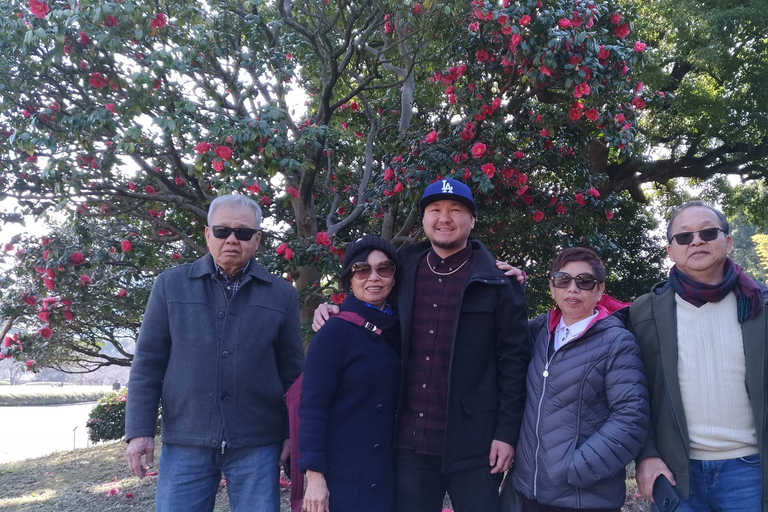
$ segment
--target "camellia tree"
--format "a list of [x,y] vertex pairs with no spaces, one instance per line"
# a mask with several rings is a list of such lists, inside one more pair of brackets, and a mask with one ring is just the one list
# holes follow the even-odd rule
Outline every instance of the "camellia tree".
[[447,175],[471,184],[479,206],[478,235],[502,258],[527,268],[546,266],[557,249],[574,243],[598,247],[620,282],[634,263],[620,256],[632,250],[657,262],[645,233],[652,222],[620,193],[612,194],[605,168],[627,162],[634,154],[641,112],[661,104],[662,96],[639,83],[635,74],[647,48],[634,37],[632,15],[613,2],[527,0],[519,3],[398,3],[382,1],[225,1],[221,2],[124,0],[120,2],[32,0],[0,5],[0,145],[2,162],[0,196],[18,201],[19,212],[47,219],[52,231],[40,239],[21,235],[5,248],[6,264],[13,267],[2,279],[3,356],[27,361],[28,367],[53,366],[91,368],[107,364],[128,364],[153,276],[167,267],[195,259],[206,252],[202,235],[208,204],[217,195],[234,192],[252,195],[266,213],[261,263],[294,282],[301,295],[305,319],[320,300],[340,300],[334,280],[345,243],[364,232],[379,233],[400,245],[421,238],[417,201],[425,185]]

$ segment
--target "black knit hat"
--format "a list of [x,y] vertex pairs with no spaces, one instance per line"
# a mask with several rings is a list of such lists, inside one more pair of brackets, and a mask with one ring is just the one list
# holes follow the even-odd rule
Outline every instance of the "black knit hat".
[[350,243],[345,253],[341,276],[340,284],[343,289],[348,290],[351,276],[351,269],[353,264],[366,261],[368,255],[373,251],[378,250],[382,252],[398,267],[396,251],[392,244],[380,236],[374,235],[365,235]]

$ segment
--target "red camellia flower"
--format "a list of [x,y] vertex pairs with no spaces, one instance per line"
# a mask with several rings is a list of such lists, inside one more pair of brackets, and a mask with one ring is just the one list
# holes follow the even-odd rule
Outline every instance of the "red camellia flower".
[[413,5],[412,12],[415,14],[421,14],[423,11],[422,7],[420,3],[416,3]]
[[596,188],[592,187],[588,189],[587,193],[593,197],[598,198],[600,194],[599,195],[599,191]]
[[108,83],[105,77],[99,73],[91,73],[89,80],[90,85],[95,88],[100,88],[107,87]]
[[513,34],[511,37],[510,41],[510,45],[512,50],[522,42],[522,36],[519,34]]
[[132,243],[128,240],[123,240],[121,243],[121,249],[123,253],[130,252],[132,249]]
[[638,53],[640,53],[644,52],[646,48],[646,44],[642,42],[638,41],[636,41],[634,47],[634,51]]
[[232,149],[227,146],[217,146],[214,151],[217,156],[223,160],[227,161],[231,159],[233,154]]
[[579,84],[575,87],[574,94],[573,94],[575,98],[578,98],[589,95],[591,90],[589,85],[585,82]]
[[530,24],[531,18],[530,16],[526,14],[527,15],[522,15],[519,20],[520,25],[523,26],[527,26]]
[[615,28],[614,30],[614,34],[621,39],[624,39],[628,34],[629,36],[630,30],[629,26],[627,23],[623,23]]
[[431,132],[425,137],[424,142],[430,144],[435,143],[438,138],[438,133],[434,130]]
[[90,39],[86,33],[81,31],[79,34],[79,41],[82,45],[86,46],[90,43]]
[[402,191],[403,190],[403,186],[402,183],[398,182],[394,187],[393,189],[393,193],[398,193]]
[[150,185],[146,185],[144,190],[145,192],[146,193],[151,195],[155,193],[155,191],[156,191],[154,187]]
[[387,34],[391,33],[394,29],[393,26],[390,21],[386,21],[384,27],[384,33]]
[[29,0],[29,8],[33,15],[39,18],[44,18],[49,11],[49,7],[45,2],[41,2],[37,0]]
[[626,119],[624,115],[625,114],[619,113],[614,118],[617,123],[620,124],[624,123],[626,120]]
[[194,147],[194,151],[199,154],[205,153],[210,150],[213,146],[212,144],[204,141],[199,143]]
[[47,339],[51,337],[52,335],[52,330],[48,327],[47,326],[40,329],[40,334],[43,338]]
[[294,254],[291,248],[287,248],[284,253],[284,255],[283,255],[286,260],[290,260],[292,259]]
[[267,196],[261,196],[260,200],[264,205],[269,206],[271,203],[271,199]]
[[509,16],[505,14],[499,14],[497,18],[497,22],[502,25],[504,25],[508,22],[509,18]]
[[113,103],[109,103],[105,104],[105,106],[106,109],[113,113],[116,113],[115,104]]
[[70,263],[73,265],[79,265],[84,263],[84,257],[83,253],[78,251],[79,252],[73,252],[70,257]]
[[290,247],[285,243],[283,243],[276,248],[276,253],[279,255],[281,255],[285,253],[285,251]]
[[150,24],[152,28],[156,28],[159,29],[165,27],[167,23],[167,19],[163,13],[157,13],[155,17],[151,20]]
[[[31,368],[35,365],[36,361],[34,359],[30,359],[25,362],[27,368]],[[47,337],[45,336],[42,337],[47,338],[51,337],[50,336],[50,333]],[[48,329],[49,331],[51,330],[47,328],[43,328],[44,329]],[[41,336],[42,334],[42,329],[41,331]]]
[[582,206],[586,204],[583,194],[579,193],[575,195],[575,200],[577,204],[582,205]]
[[590,109],[586,111],[585,116],[591,121],[595,121],[598,119],[599,115],[598,111],[594,108],[590,108]]
[[636,96],[631,102],[632,106],[639,110],[640,109],[644,108],[646,105],[645,101],[639,96]]
[[486,51],[481,49],[476,52],[476,57],[479,62],[485,62],[489,60],[490,56]]
[[125,297],[127,294],[127,290],[124,288],[123,288],[118,291],[117,296],[123,298],[121,297]]
[[613,217],[613,212],[611,210],[607,210],[605,216],[607,220],[611,220]]
[[323,231],[320,231],[316,236],[316,240],[315,240],[317,244],[327,247],[331,245],[331,241],[330,237],[327,232]]
[[479,158],[483,156],[486,150],[486,145],[482,143],[478,142],[471,149],[471,153],[474,158]]
[[63,314],[64,318],[68,321],[72,321],[73,319],[73,315],[71,311],[67,308],[65,308],[63,312]]
[[482,172],[488,176],[488,178],[493,178],[496,169],[494,164],[492,163],[487,163],[482,166],[481,167]]
[[518,150],[516,152],[515,150],[514,157],[517,159],[521,159],[525,157],[525,155],[522,151]]
[[116,18],[112,15],[108,15],[103,21],[104,25],[108,27],[114,27],[118,25],[118,22]]
[[346,296],[343,292],[341,292],[336,294],[332,294],[330,297],[331,302],[338,305],[342,304]]
[[610,15],[610,20],[613,25],[619,25],[621,22],[622,18],[620,14],[618,13],[614,13]]
[[88,275],[83,275],[79,277],[83,285],[86,285],[91,284],[92,280],[91,279]]
[[216,158],[212,160],[212,166],[215,171],[219,172],[223,171],[224,167],[224,162],[220,158]]
[[544,219],[544,215],[541,211],[537,211],[533,213],[532,218],[534,222],[538,222]]
[[572,24],[571,20],[564,18],[558,20],[558,24],[561,29],[571,28]]
[[384,175],[384,179],[388,181],[388,180],[392,180],[395,176],[395,175],[394,171],[390,168],[387,168],[385,171]]
[[576,121],[580,119],[582,116],[582,109],[577,107],[575,107],[569,110],[569,117],[572,121]]
[[179,260],[181,257],[181,255],[177,253],[175,253],[170,257],[174,260]]
[[286,187],[286,192],[291,196],[295,198],[299,198],[299,195],[298,190],[291,186],[287,186],[289,187]]

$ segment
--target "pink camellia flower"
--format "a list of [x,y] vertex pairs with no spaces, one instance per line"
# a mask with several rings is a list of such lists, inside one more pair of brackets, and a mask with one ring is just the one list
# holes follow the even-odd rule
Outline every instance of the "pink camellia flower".
[[73,319],[73,315],[71,311],[67,308],[65,308],[63,312],[63,314],[64,318],[68,321],[72,321]]
[[209,142],[204,141],[199,143],[194,147],[194,151],[199,154],[201,154],[205,153],[211,149],[212,147],[213,149],[213,144],[209,143]]
[[387,34],[393,32],[394,28],[391,22],[390,21],[386,21],[384,27],[384,33]]
[[393,193],[398,193],[402,191],[403,189],[403,184],[399,182],[397,182],[393,189]]
[[596,188],[592,187],[588,189],[587,193],[591,196],[597,198],[600,196],[599,192]]
[[106,78],[98,72],[90,74],[89,80],[89,84],[93,87],[98,89],[105,87],[109,85]]
[[287,186],[286,188],[286,192],[291,196],[295,198],[300,198],[299,193],[297,189],[291,186]]
[[9,337],[6,337],[3,342],[3,347],[5,348],[9,348],[13,343],[13,339]]
[[118,22],[116,18],[112,15],[108,15],[103,21],[104,25],[108,27],[114,27],[118,25]]
[[492,163],[487,163],[482,166],[481,167],[481,171],[489,178],[493,178],[496,169],[494,164]]
[[153,195],[156,191],[154,187],[150,185],[146,185],[144,191],[148,194]]
[[544,214],[540,211],[536,211],[532,216],[533,221],[535,222],[539,222],[544,219]]
[[151,20],[150,24],[152,28],[156,28],[159,29],[165,27],[167,23],[167,19],[163,13],[157,13],[155,17]]
[[80,279],[83,285],[87,285],[92,283],[92,282],[91,278],[87,275],[83,274],[85,275],[80,276]]
[[624,114],[620,113],[616,115],[614,119],[619,124],[623,124],[626,120]]
[[217,156],[223,160],[227,161],[231,159],[233,154],[232,149],[227,146],[217,146],[214,151]]
[[219,158],[214,158],[212,161],[212,166],[215,171],[219,172],[223,171],[224,167],[224,161]]
[[545,66],[543,65],[539,67],[539,70],[543,75],[548,76],[552,76],[552,71],[548,68]]
[[520,25],[523,26],[527,26],[530,24],[531,18],[530,16],[526,14],[527,15],[522,15],[519,20]]
[[517,159],[521,159],[525,157],[525,155],[522,151],[518,150],[516,152],[515,150],[514,157]]
[[37,303],[37,298],[33,295],[26,295],[26,293],[23,297],[23,301],[25,304],[32,305],[36,305]]
[[284,254],[287,249],[289,248],[288,244],[284,243],[283,243],[276,248],[276,252],[279,256],[280,255]]
[[262,204],[268,206],[272,203],[271,198],[265,195],[263,196],[261,196],[260,200]]
[[610,15],[610,22],[614,25],[618,25],[622,22],[622,17],[620,13],[614,13]]
[[438,133],[434,130],[428,134],[427,135],[424,139],[424,142],[431,144],[435,142],[438,138]]
[[46,326],[41,329],[40,330],[40,334],[43,338],[47,339],[51,337],[52,336],[52,332],[51,328]]
[[421,14],[423,11],[423,9],[420,3],[415,3],[412,8],[412,12],[415,14]]
[[572,24],[571,20],[564,18],[558,20],[558,24],[561,29],[571,28]]
[[293,258],[294,254],[293,250],[290,248],[286,248],[285,252],[284,252],[283,256],[286,260],[290,260]]
[[[25,362],[27,368],[31,368],[35,365],[36,361],[32,359],[28,360]],[[41,331],[41,336],[42,334],[42,329]],[[51,335],[47,336],[48,337],[51,337],[49,336]],[[51,330],[49,329],[48,329],[49,331]],[[43,328],[46,329],[48,328]]]
[[639,110],[645,107],[646,105],[645,101],[639,96],[637,96],[631,101],[631,105],[634,107]]
[[613,217],[613,212],[611,210],[607,210],[605,216],[607,220],[611,220]]
[[181,255],[177,253],[175,253],[170,257],[174,260],[179,260],[181,257]]
[[124,288],[123,288],[118,291],[117,296],[123,298],[121,297],[125,297],[127,294],[127,290]]
[[320,231],[316,236],[316,240],[315,240],[317,244],[327,247],[331,245],[331,241],[330,237],[327,232],[323,231]]
[[80,265],[84,263],[84,256],[82,252],[76,251],[78,252],[73,252],[70,256],[70,263],[75,266]]
[[590,109],[586,111],[585,116],[591,121],[595,121],[598,119],[599,115],[598,111],[594,108],[590,108]]
[[614,30],[614,34],[621,39],[624,39],[628,34],[629,36],[630,30],[629,26],[627,23],[623,23],[615,28]]
[[52,291],[55,287],[55,283],[54,279],[46,277],[43,281],[44,285],[47,290]]
[[476,52],[476,57],[479,62],[485,62],[489,60],[490,56],[486,51],[481,49]]
[[126,253],[131,251],[132,249],[132,243],[128,240],[123,240],[121,243],[121,248],[122,252]]
[[137,186],[132,182],[130,182],[127,184],[127,188],[132,191],[136,191],[137,190]]
[[575,195],[575,202],[580,205],[582,205],[582,206],[586,204],[583,194],[579,193]]
[[485,154],[486,150],[486,145],[482,143],[478,142],[471,148],[471,153],[474,158],[479,158],[481,157]]
[[575,121],[579,120],[582,116],[583,115],[582,110],[581,108],[575,107],[570,109],[569,113],[569,117],[571,121]]
[[395,175],[394,171],[390,168],[387,168],[384,173],[384,179],[387,181],[394,179]]
[[50,318],[50,312],[46,310],[42,310],[38,312],[38,319],[42,322],[48,323]]
[[539,135],[543,137],[549,137],[550,135],[549,130],[547,129],[543,129],[539,131]]
[[113,103],[109,103],[105,104],[105,106],[106,109],[113,113],[116,113],[115,104]]
[[575,98],[580,98],[584,96],[588,96],[591,90],[589,85],[585,81],[576,86],[573,94]]
[[33,15],[39,18],[43,19],[50,10],[47,3],[36,0],[29,0],[29,8]]
[[645,51],[646,47],[646,43],[641,42],[637,41],[634,46],[634,51],[638,53],[641,53]]

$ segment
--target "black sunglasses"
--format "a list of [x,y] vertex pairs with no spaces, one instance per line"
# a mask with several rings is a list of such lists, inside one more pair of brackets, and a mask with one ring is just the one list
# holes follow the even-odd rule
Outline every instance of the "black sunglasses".
[[395,274],[396,267],[393,261],[387,261],[379,264],[378,266],[374,267],[366,263],[356,263],[352,265],[352,276],[361,280],[367,279],[371,276],[373,269],[380,277],[387,278],[391,277]]
[[211,229],[214,237],[221,239],[227,239],[233,232],[236,238],[241,241],[248,241],[252,239],[253,235],[259,232],[261,230],[249,228],[233,228],[222,226],[212,226]]
[[569,287],[572,280],[575,280],[577,287],[582,290],[593,290],[598,283],[596,278],[594,275],[587,273],[580,274],[574,277],[564,272],[556,272],[550,277],[553,287],[563,289]]
[[673,235],[671,238],[677,241],[678,245],[687,245],[693,242],[694,234],[698,233],[699,236],[702,241],[707,242],[717,239],[720,231],[726,232],[720,228],[708,228],[695,232],[683,232]]

